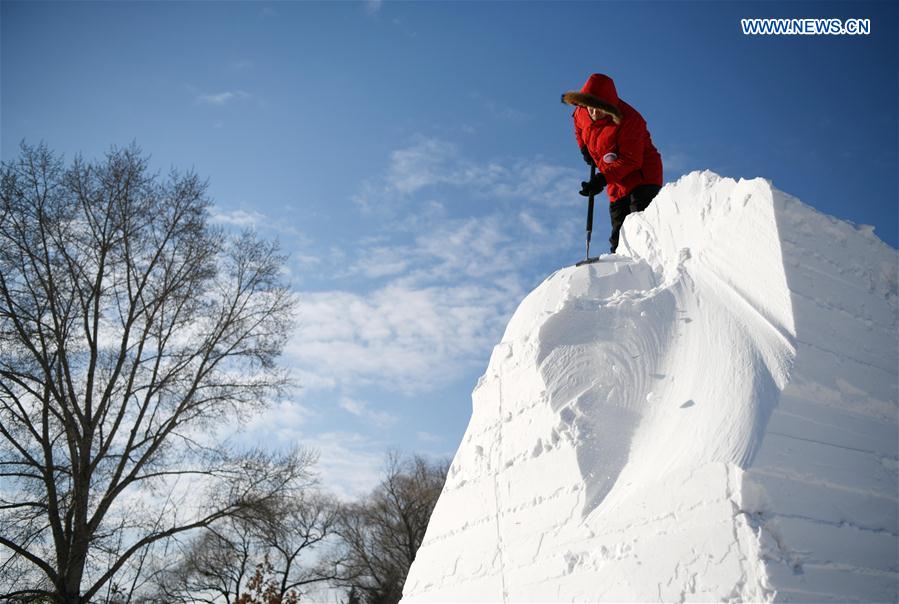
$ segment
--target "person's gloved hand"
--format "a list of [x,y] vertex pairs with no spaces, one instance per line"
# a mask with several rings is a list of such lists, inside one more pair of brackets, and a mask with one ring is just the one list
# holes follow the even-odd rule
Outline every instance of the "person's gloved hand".
[[587,145],[581,146],[581,152],[583,156],[585,162],[590,166],[595,166],[595,162],[589,152]]
[[585,196],[596,195],[602,192],[606,184],[606,180],[601,172],[597,172],[595,176],[588,182],[586,181],[582,181],[581,186],[580,195]]

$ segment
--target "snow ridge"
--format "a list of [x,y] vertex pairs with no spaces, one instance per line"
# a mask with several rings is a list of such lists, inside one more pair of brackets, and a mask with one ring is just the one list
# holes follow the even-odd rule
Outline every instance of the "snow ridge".
[[603,256],[597,264],[558,270],[520,303],[473,394],[473,415],[405,587],[405,601],[690,601],[895,601],[897,597],[897,348],[897,254],[870,231],[819,213],[760,179],[736,181],[697,171],[665,187],[647,211],[627,218],[617,255]]

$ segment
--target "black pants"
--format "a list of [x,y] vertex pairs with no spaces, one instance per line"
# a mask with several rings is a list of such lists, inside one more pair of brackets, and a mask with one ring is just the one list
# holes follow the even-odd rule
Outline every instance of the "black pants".
[[633,212],[642,212],[647,208],[658,193],[661,187],[657,185],[645,184],[636,187],[630,194],[609,204],[611,224],[611,234],[609,241],[611,245],[610,249],[613,254],[616,251],[618,244],[620,229],[628,215]]

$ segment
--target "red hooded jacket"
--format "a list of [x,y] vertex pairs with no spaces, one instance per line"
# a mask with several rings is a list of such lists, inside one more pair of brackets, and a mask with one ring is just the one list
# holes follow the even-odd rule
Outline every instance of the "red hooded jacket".
[[578,106],[573,114],[576,137],[579,147],[586,146],[598,169],[606,177],[609,200],[614,202],[626,196],[637,186],[645,184],[663,185],[663,173],[661,157],[653,144],[645,121],[639,112],[618,97],[613,80],[604,74],[592,74],[580,92],[599,99],[608,110],[600,119],[593,121],[585,107]]

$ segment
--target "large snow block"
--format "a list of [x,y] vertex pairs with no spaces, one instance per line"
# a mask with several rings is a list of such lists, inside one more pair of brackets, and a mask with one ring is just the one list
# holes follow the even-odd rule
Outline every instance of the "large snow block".
[[897,253],[867,230],[826,216],[758,179],[737,181],[698,171],[664,187],[649,209],[626,219],[617,255],[603,255],[598,263],[556,271],[519,305],[473,394],[473,414],[404,589],[404,601],[897,601],[897,544]]

